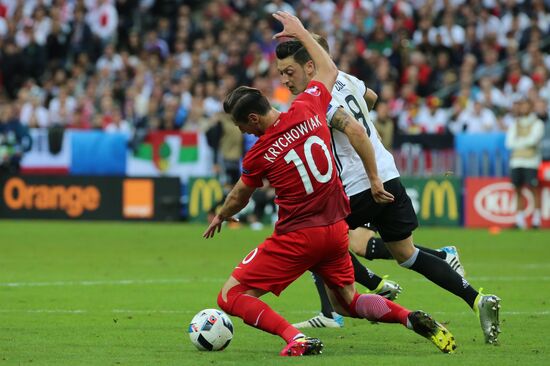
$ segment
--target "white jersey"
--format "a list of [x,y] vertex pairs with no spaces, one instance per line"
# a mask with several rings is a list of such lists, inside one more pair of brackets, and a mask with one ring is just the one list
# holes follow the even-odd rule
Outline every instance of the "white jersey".
[[[339,71],[337,79],[332,91],[332,100],[329,105],[327,116],[327,121],[330,127],[335,112],[340,106],[364,126],[374,148],[378,174],[383,183],[400,176],[392,154],[386,150],[379,138],[369,115],[369,111],[364,98],[366,87],[362,81],[351,75]],[[331,128],[332,140],[332,146],[337,166],[346,194],[350,196],[363,192],[371,187],[370,183],[361,159],[355,151],[348,138],[343,132]]]

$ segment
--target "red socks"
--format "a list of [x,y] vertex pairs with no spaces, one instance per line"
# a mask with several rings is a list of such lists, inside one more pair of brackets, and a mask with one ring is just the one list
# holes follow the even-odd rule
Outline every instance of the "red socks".
[[350,305],[350,310],[352,310],[352,316],[361,318],[365,318],[371,321],[376,321],[388,323],[400,323],[407,327],[407,318],[410,313],[409,310],[381,296],[372,294],[367,294],[359,295],[357,293]]
[[272,334],[280,336],[288,343],[292,341],[294,337],[301,333],[280,315],[271,309],[266,303],[255,297],[242,293],[236,286],[227,293],[227,301],[223,301],[220,291],[218,298],[218,304],[222,310],[231,315],[238,316],[247,324]]

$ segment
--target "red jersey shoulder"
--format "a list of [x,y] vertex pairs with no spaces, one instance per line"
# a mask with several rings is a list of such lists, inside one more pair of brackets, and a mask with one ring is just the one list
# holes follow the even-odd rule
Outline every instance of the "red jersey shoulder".
[[324,84],[315,80],[311,80],[304,92],[298,96],[293,104],[298,105],[302,108],[304,104],[308,104],[312,109],[325,115],[328,109],[328,105],[331,101],[332,97],[330,93]]
[[321,89],[316,85],[312,85],[311,87],[307,88],[304,92],[314,96],[320,96],[321,94]]

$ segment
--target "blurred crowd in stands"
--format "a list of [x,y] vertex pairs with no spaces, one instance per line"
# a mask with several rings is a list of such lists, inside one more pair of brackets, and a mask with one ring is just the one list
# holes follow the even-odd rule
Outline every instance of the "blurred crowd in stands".
[[273,102],[282,108],[290,104],[291,95],[280,82],[274,61],[275,42],[271,37],[280,27],[270,14],[277,10],[285,10],[299,16],[310,30],[328,38],[333,58],[340,69],[357,76],[380,96],[372,116],[387,147],[391,146],[394,134],[505,131],[514,118],[513,101],[525,95],[529,98],[537,115],[546,123],[550,101],[550,0],[348,0],[289,0],[285,1],[235,0],[192,1],[174,0],[0,0],[0,132],[18,124],[30,127],[64,127],[123,132],[135,137],[152,130],[185,130],[209,132],[210,142],[218,147],[229,122],[221,110],[225,93],[240,84],[252,85],[270,95]]

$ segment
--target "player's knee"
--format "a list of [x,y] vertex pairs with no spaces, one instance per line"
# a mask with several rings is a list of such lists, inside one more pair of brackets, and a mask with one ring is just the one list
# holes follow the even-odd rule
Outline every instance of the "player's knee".
[[232,315],[234,314],[233,308],[236,300],[239,296],[245,292],[246,287],[239,284],[228,289],[225,287],[218,293],[217,303],[220,309],[226,313]]
[[233,315],[233,307],[234,301],[238,294],[239,294],[238,291],[235,291],[235,288],[230,288],[232,289],[227,290],[224,288],[222,288],[218,295],[217,302],[218,305],[221,310],[228,314]]
[[359,256],[364,257],[366,249],[366,245],[362,245],[359,243],[352,241],[350,241],[350,249],[354,254]]
[[395,260],[400,264],[406,261],[415,254],[416,248],[412,245],[407,244],[409,243],[397,242],[393,242],[395,243],[388,244],[387,247],[389,251]]
[[229,299],[226,293],[225,300],[223,294],[223,288],[219,293],[217,299],[217,303],[219,308],[226,313],[231,315],[231,308]]

